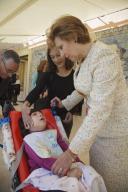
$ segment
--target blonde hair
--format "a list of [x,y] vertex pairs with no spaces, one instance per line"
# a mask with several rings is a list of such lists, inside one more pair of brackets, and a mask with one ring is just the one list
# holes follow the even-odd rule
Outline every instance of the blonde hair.
[[54,42],[55,38],[58,37],[64,40],[71,41],[69,40],[74,40],[79,43],[83,44],[88,43],[91,41],[89,33],[87,28],[81,21],[81,20],[76,17],[68,15],[69,16],[64,16],[57,19],[52,25],[49,30],[48,36],[48,40]]

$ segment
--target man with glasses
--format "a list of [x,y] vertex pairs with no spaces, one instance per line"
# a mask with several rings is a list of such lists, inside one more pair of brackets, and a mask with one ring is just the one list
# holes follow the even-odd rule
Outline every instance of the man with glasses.
[[8,50],[4,51],[4,52],[0,54],[0,77],[3,79],[5,79],[12,76],[12,74],[16,73],[19,67],[20,60],[19,56],[15,51],[11,50]]
[[15,51],[11,50],[7,50],[1,53],[0,54],[0,104],[2,107],[2,109],[5,101],[8,90],[8,88],[12,75],[17,72],[17,71],[19,67],[20,62],[20,58],[18,54]]

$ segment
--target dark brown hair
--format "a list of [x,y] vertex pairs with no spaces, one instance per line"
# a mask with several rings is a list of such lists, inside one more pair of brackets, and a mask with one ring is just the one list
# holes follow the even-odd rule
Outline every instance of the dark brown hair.
[[[49,48],[48,47],[47,54],[48,65],[47,70],[49,72],[55,72],[56,74],[57,70],[57,67],[52,60],[50,54],[50,52],[53,47],[51,49]],[[65,68],[68,70],[72,69],[74,64],[72,61],[66,58],[65,59]]]
[[53,24],[49,30],[48,35],[47,34],[49,41],[50,41],[54,42],[55,38],[55,37],[59,37],[64,40],[71,41],[69,40],[74,40],[79,43],[83,44],[91,42],[88,30],[85,25],[81,22],[81,20],[76,17],[72,16],[64,16],[59,18],[53,23]]
[[46,69],[48,64],[47,60],[41,60],[39,66],[38,64],[37,71],[40,72],[45,72]]

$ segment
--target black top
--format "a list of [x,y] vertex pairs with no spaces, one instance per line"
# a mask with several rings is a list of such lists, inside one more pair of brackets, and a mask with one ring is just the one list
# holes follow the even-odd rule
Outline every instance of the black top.
[[[72,70],[70,74],[68,76],[64,77],[60,76],[54,72],[42,72],[42,75],[41,75],[37,85],[36,86],[29,94],[26,98],[26,100],[30,102],[30,104],[32,104],[38,99],[40,94],[41,94],[47,85],[48,89],[48,104],[50,107],[50,101],[56,96],[62,100],[64,99],[73,92],[75,88],[74,87],[73,78],[74,70]],[[73,112],[80,112],[82,104],[78,104],[72,111]],[[57,110],[60,116],[62,117],[62,113],[68,112],[67,111],[64,107],[63,109],[59,109]]]
[[36,85],[37,85],[42,77],[43,72],[39,72],[41,71],[37,72],[37,76]]
[[9,77],[5,79],[2,79],[0,76],[0,98],[4,98],[6,93],[8,89],[8,86],[10,81],[10,77]]
[[11,100],[12,94],[12,86],[11,88],[12,82],[12,77],[9,77],[5,79],[2,79],[0,76],[0,104],[3,108],[3,106],[6,100]]

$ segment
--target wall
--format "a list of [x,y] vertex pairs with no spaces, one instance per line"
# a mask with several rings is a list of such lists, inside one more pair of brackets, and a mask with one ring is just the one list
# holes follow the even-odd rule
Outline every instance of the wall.
[[34,48],[28,49],[30,48],[24,48],[20,50],[17,50],[20,56],[28,55],[28,60],[25,64],[24,73],[24,83],[23,92],[21,96],[21,100],[24,100],[28,93],[31,89],[32,75],[33,73],[37,71],[37,67],[39,64],[41,60],[46,58],[46,45],[41,45],[43,46],[39,46]]
[[29,79],[28,84],[29,82],[28,89],[28,93],[31,89],[31,87],[32,77],[33,73],[37,71],[37,67],[40,63],[41,60],[46,59],[46,53],[47,49],[46,45],[41,45],[43,46],[36,47],[29,50],[29,62],[28,60],[29,66],[28,75]]
[[[28,76],[28,71],[29,67],[27,57],[29,54],[29,49],[26,47],[22,48],[15,50],[17,51],[21,58],[21,63],[20,62],[19,72],[18,72],[20,77],[21,87],[20,95],[18,96],[18,100],[21,101],[23,101],[25,99],[26,95],[28,92],[28,82],[27,84],[28,79],[27,74]],[[22,59],[22,56],[23,57],[26,56],[26,60],[24,59]]]
[[[95,34],[96,35],[92,34],[94,40],[95,38],[102,41],[106,43],[114,46],[115,45],[119,48],[120,54],[119,52],[122,61],[125,77],[128,83],[128,25],[126,25],[121,27],[106,30],[95,33]],[[42,46],[36,47],[31,49],[25,50],[20,54],[27,53],[28,55],[28,65],[26,66],[25,77],[25,94],[26,96],[31,89],[32,74],[37,70],[37,67],[42,59],[46,58],[46,45],[44,45]]]
[[96,39],[100,40],[108,44],[117,45],[118,49],[118,53],[120,54],[120,59],[121,57],[124,73],[127,83],[128,83],[128,25],[126,25],[124,26],[112,29],[110,29],[103,31],[95,33],[96,37]]

